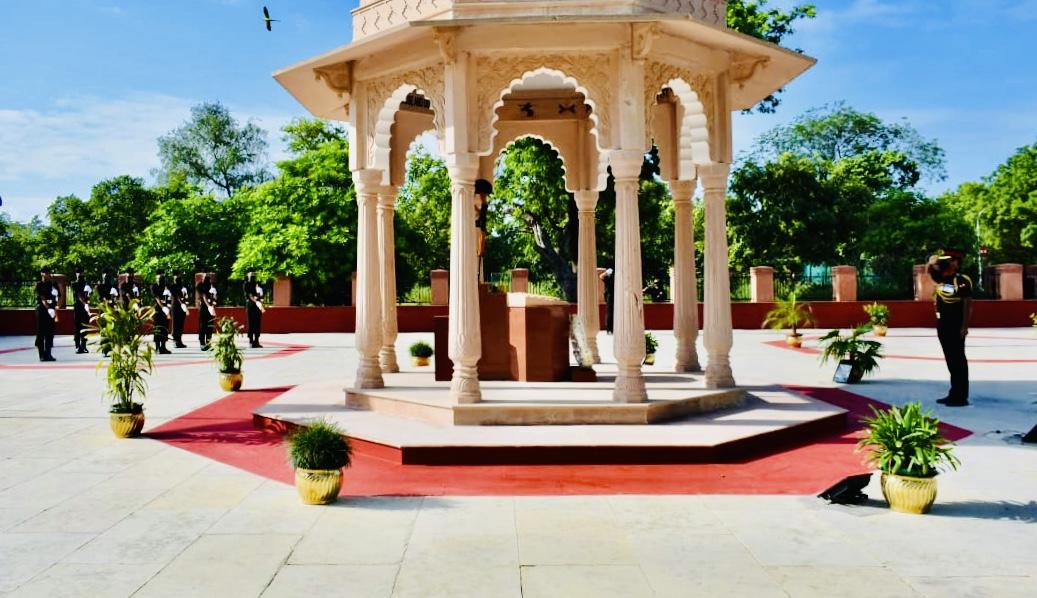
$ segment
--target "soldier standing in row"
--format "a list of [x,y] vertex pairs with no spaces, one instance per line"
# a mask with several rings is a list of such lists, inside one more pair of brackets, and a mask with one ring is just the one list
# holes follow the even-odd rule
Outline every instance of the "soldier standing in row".
[[84,354],[88,352],[85,330],[89,327],[90,314],[89,309],[89,302],[92,288],[85,279],[81,268],[77,267],[75,273],[75,278],[72,284],[74,307],[74,340],[77,354]]
[[141,297],[141,293],[140,288],[135,279],[135,272],[133,268],[127,268],[126,272],[127,278],[120,286],[120,293],[122,300],[124,306],[128,307],[132,301],[139,301]]
[[255,271],[248,271],[246,280],[243,284],[243,290],[246,301],[247,320],[249,341],[252,348],[262,348],[259,342],[261,332],[262,316],[265,311],[263,304],[264,290],[257,280]]
[[190,295],[190,289],[183,281],[183,277],[179,274],[175,274],[173,278],[173,282],[170,288],[173,300],[172,312],[172,335],[176,348],[187,348],[182,339],[186,318],[189,311]]
[[209,274],[205,274],[203,280],[196,286],[196,295],[198,300],[199,314],[198,331],[199,345],[203,351],[209,350],[215,321],[215,310],[217,299],[217,292],[215,286],[212,282]]
[[36,346],[38,350],[40,362],[57,361],[52,355],[53,343],[57,318],[57,312],[58,292],[51,280],[50,270],[46,268],[41,268],[41,279],[35,286],[34,290],[36,298]]
[[157,272],[155,283],[150,287],[155,307],[153,319],[153,330],[155,346],[159,354],[171,354],[166,346],[169,328],[171,312],[172,294],[165,282],[164,269]]
[[100,301],[110,305],[114,305],[118,299],[119,295],[119,290],[114,278],[110,272],[105,272],[98,283],[97,288]]

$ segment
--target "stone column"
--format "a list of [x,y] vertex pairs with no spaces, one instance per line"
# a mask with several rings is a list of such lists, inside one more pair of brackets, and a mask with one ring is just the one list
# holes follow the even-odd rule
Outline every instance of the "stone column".
[[693,197],[696,186],[696,180],[676,180],[669,183],[674,204],[675,234],[674,266],[672,275],[671,294],[674,307],[674,333],[677,346],[675,372],[692,372],[701,371],[696,346],[699,326],[693,215]]
[[644,322],[643,318],[641,245],[638,203],[639,177],[644,155],[638,151],[623,150],[614,152],[611,162],[612,172],[615,179],[616,205],[615,248],[614,349],[618,370],[614,392],[614,401],[624,403],[644,402],[648,399],[641,367],[645,357]]
[[277,275],[274,280],[272,292],[273,302],[273,307],[287,307],[291,306],[292,296],[292,285],[290,277],[283,275]]
[[833,298],[835,302],[855,302],[857,299],[857,269],[852,266],[833,266],[831,271],[833,290]]
[[454,365],[450,393],[451,399],[457,403],[475,403],[482,400],[477,367],[481,354],[481,338],[478,277],[478,263],[475,221],[474,182],[478,175],[478,158],[470,154],[456,154],[446,156],[451,180],[452,207],[451,212],[451,243],[449,277],[449,356]]
[[706,387],[711,388],[726,388],[735,386],[728,356],[733,344],[727,235],[726,226],[726,193],[730,164],[712,163],[698,167],[705,193],[705,319],[704,342],[708,355],[708,363],[706,369]]
[[511,275],[510,292],[517,293],[528,293],[529,289],[529,270],[525,268],[516,268],[512,270]]
[[595,190],[587,190],[574,193],[579,215],[578,262],[577,316],[580,320],[586,335],[593,363],[601,363],[597,339],[600,328],[600,315],[598,297],[598,288],[600,280],[598,275],[595,224],[595,213],[599,192]]
[[1024,268],[1022,264],[999,264],[995,266],[998,280],[998,299],[1003,300],[1021,300],[1024,298],[1023,287],[1023,274]]
[[774,268],[767,266],[750,267],[751,289],[751,302],[756,303],[769,303],[774,302]]
[[430,301],[431,305],[448,305],[449,301],[449,271],[438,269],[430,271]]
[[360,358],[354,384],[355,388],[383,388],[384,384],[378,355],[382,345],[380,266],[378,225],[377,216],[378,192],[382,176],[380,171],[366,169],[353,172],[358,208],[357,248],[357,281],[354,298],[356,309],[356,327],[355,342]]
[[397,296],[395,260],[394,211],[397,191],[395,187],[384,187],[379,191],[377,211],[380,277],[381,281],[381,306],[382,344],[379,354],[379,363],[383,373],[395,373],[399,371],[395,345],[398,335],[397,310]]

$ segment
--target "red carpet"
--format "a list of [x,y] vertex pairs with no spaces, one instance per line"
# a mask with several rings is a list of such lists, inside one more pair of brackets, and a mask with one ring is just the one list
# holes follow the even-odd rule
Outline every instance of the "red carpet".
[[[645,494],[816,494],[848,475],[866,472],[861,456],[854,451],[860,415],[870,414],[869,405],[886,405],[840,389],[801,387],[788,387],[795,391],[849,410],[851,424],[845,432],[804,445],[737,463],[681,465],[619,465],[449,466],[400,465],[379,457],[377,445],[355,442],[354,462],[345,475],[342,496],[534,495]],[[281,388],[240,391],[149,431],[147,436],[194,453],[285,483],[293,483],[293,474],[288,465],[281,435],[252,427],[252,411],[289,389]],[[956,441],[972,433],[967,430],[944,424],[944,435]]]

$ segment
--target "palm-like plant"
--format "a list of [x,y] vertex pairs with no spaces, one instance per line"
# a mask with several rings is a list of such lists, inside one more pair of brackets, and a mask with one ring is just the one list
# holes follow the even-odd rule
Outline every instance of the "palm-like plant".
[[143,331],[155,313],[151,307],[143,307],[135,300],[125,306],[120,302],[113,304],[101,303],[100,313],[93,317],[89,341],[97,350],[109,356],[106,362],[103,358],[97,365],[97,369],[106,368],[106,395],[112,402],[110,413],[140,413],[144,409],[136,397],[145,398],[147,391],[147,376],[153,372],[153,357],[152,348]]
[[900,408],[894,406],[883,412],[872,407],[873,416],[861,418],[868,427],[866,435],[859,440],[857,450],[871,450],[867,458],[869,463],[884,473],[916,477],[934,477],[943,465],[956,470],[960,462],[952,453],[952,443],[943,437],[939,430],[939,421],[929,412],[924,412],[919,403],[910,403]]
[[860,378],[879,368],[878,360],[884,357],[881,353],[882,344],[878,341],[862,339],[861,336],[868,333],[872,327],[868,325],[859,325],[847,336],[840,335],[841,330],[832,330],[820,339],[819,343],[822,348],[821,362],[826,363],[830,360],[842,361],[846,360],[852,363],[852,368],[857,371]]
[[778,300],[775,307],[767,313],[762,326],[776,330],[790,329],[792,336],[798,336],[798,327],[813,325],[814,319],[810,305],[798,302],[796,292],[791,292],[786,299]]
[[233,318],[226,317],[220,319],[217,323],[213,341],[213,356],[219,367],[220,373],[236,374],[241,372],[243,361],[243,356],[237,345],[237,338],[241,333],[239,325]]

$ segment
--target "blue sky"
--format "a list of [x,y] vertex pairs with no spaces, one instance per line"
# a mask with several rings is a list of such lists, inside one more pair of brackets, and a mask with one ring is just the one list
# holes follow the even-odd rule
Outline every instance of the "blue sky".
[[[182,123],[194,103],[216,100],[226,103],[240,120],[253,120],[270,131],[272,161],[283,155],[277,128],[304,112],[270,76],[274,70],[350,41],[350,12],[358,0],[0,0],[0,191],[6,212],[20,221],[42,213],[55,197],[69,193],[86,197],[93,182],[123,173],[147,178],[158,164],[155,139]],[[988,174],[1019,147],[1037,142],[1037,68],[1033,59],[1037,29],[1037,0],[817,0],[819,18],[803,25],[788,45],[801,48],[820,60],[817,66],[790,86],[778,115],[736,116],[735,148],[747,148],[755,135],[814,106],[840,100],[888,119],[906,118],[927,137],[936,137],[947,151],[949,180],[929,186],[933,193]],[[263,3],[281,20],[270,34],[263,29],[260,16]],[[771,0],[771,5],[788,6],[792,0]]]

